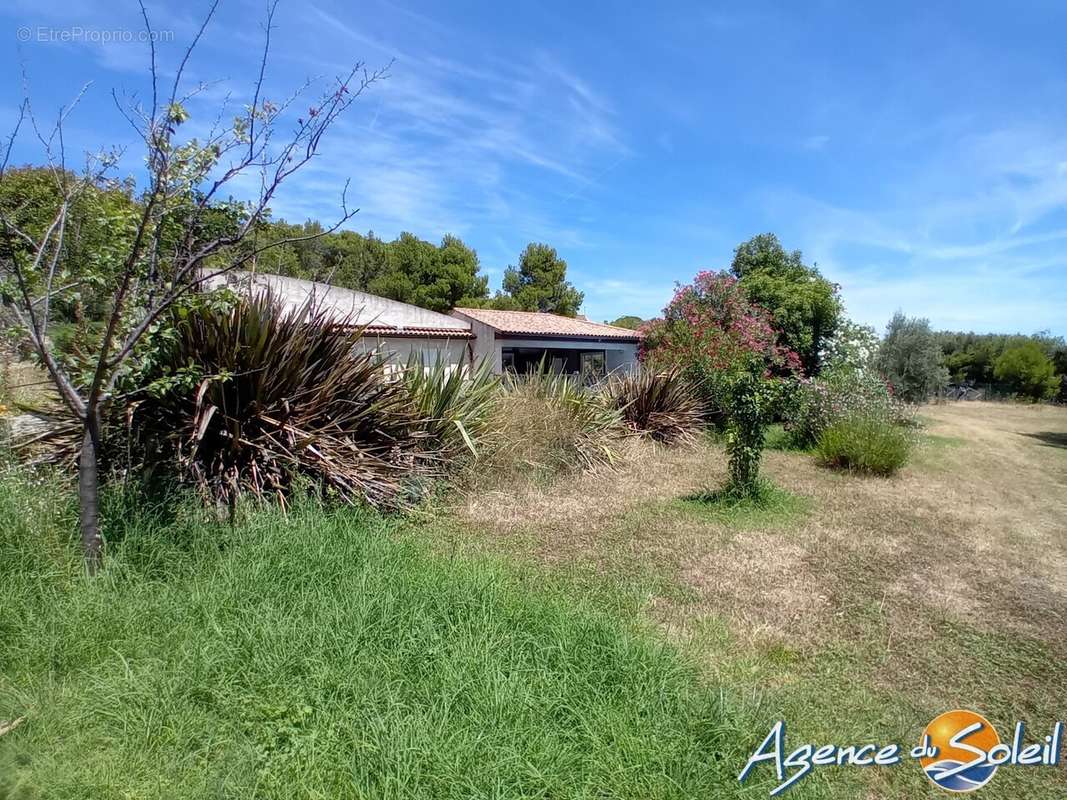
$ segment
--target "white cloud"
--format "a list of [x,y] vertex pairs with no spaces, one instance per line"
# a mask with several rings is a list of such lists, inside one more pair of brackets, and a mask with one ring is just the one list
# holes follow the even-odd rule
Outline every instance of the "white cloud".
[[[487,271],[499,271],[501,260],[513,260],[529,240],[546,240],[561,248],[585,246],[584,238],[567,201],[595,187],[602,177],[632,155],[610,102],[585,78],[548,51],[540,51],[502,61],[483,55],[471,58],[419,49],[417,57],[319,7],[311,7],[345,49],[370,49],[397,60],[388,79],[376,85],[353,107],[353,113],[324,140],[321,157],[281,194],[274,206],[279,217],[326,216],[346,177],[351,177],[350,201],[362,208],[350,226],[389,237],[405,229],[431,239],[450,231],[462,235],[473,232],[494,245],[481,255]],[[327,61],[315,65],[328,74],[340,67]],[[326,44],[323,53],[336,49]]]
[[1062,329],[1062,309],[1067,302],[1067,227],[1050,222],[1067,211],[1067,184],[1058,167],[1067,153],[1067,139],[1056,130],[1019,126],[965,137],[895,178],[886,188],[886,198],[861,209],[834,204],[790,189],[765,190],[760,195],[767,216],[788,221],[788,242],[797,244],[832,279],[840,283],[851,313],[861,321],[880,327],[896,309],[930,318],[936,327],[1002,331],[1018,327]]
[[813,135],[809,136],[802,141],[801,145],[803,149],[813,151],[823,150],[830,141],[830,137],[827,135],[819,135]]

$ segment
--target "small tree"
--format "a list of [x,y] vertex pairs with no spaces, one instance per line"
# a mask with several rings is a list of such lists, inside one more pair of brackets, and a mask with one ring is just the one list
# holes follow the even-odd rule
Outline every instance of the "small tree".
[[1053,396],[1059,387],[1059,381],[1055,374],[1054,364],[1037,342],[1029,341],[1008,348],[995,360],[994,373],[996,380],[1004,383],[1019,396],[1035,401],[1045,400]]
[[936,335],[931,329],[928,319],[910,318],[897,311],[887,326],[886,334],[879,347],[876,365],[892,388],[896,396],[908,402],[925,402],[948,382],[948,373],[944,365],[944,357]]
[[[111,262],[100,268],[65,260],[72,210],[92,187],[105,184],[119,157],[115,151],[92,156],[79,176],[71,181],[63,140],[63,122],[81,96],[62,112],[50,130],[40,126],[27,98],[23,101],[0,165],[0,192],[2,196],[14,143],[25,126],[33,129],[55,181],[55,199],[47,225],[40,231],[27,230],[10,214],[0,212],[5,306],[25,334],[64,403],[83,431],[78,465],[81,537],[87,568],[95,572],[103,555],[99,516],[99,458],[104,414],[145,335],[160,323],[167,311],[208,279],[253,262],[264,250],[294,241],[316,238],[325,231],[243,246],[261,223],[280,186],[315,156],[323,136],[369,84],[383,76],[384,71],[367,73],[360,64],[341,77],[302,113],[294,111],[303,90],[276,104],[263,96],[275,2],[268,5],[262,58],[249,105],[224,123],[222,113],[204,138],[180,143],[177,133],[190,116],[186,105],[204,86],[186,87],[183,77],[189,60],[217,8],[215,2],[185,52],[169,87],[160,82],[154,44],[150,44],[151,103],[119,106],[145,145],[146,185],[134,212],[118,222]],[[101,270],[108,276],[102,332],[83,372],[60,359],[49,336],[54,300],[98,278]],[[249,202],[218,201],[235,188],[237,178],[256,176],[259,196]],[[333,231],[356,212],[347,208],[342,195],[340,219],[328,230]],[[156,41],[143,2],[141,8],[149,43]],[[289,135],[280,134],[281,124],[292,125]]]
[[837,285],[824,278],[816,267],[805,265],[800,250],[786,251],[773,233],[767,233],[753,237],[736,248],[730,272],[739,279],[750,300],[766,309],[770,313],[782,346],[797,353],[801,360],[805,374],[814,375],[821,367],[820,356],[827,340],[834,335],[842,315],[842,306]]

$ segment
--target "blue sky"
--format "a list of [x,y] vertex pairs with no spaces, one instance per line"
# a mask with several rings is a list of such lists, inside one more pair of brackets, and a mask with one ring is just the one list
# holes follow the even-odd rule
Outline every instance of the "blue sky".
[[[476,249],[494,288],[527,241],[548,241],[568,260],[571,280],[586,293],[585,313],[597,320],[628,313],[651,317],[698,269],[726,267],[738,242],[770,230],[840,284],[851,317],[881,329],[895,309],[929,318],[937,328],[1067,333],[1067,4],[1057,1],[1011,4],[971,2],[669,4],[344,2],[283,0],[277,18],[267,92],[279,98],[309,77],[331,77],[357,59],[376,67],[395,59],[389,80],[373,87],[331,135],[316,162],[287,185],[273,209],[288,220],[333,217],[345,178],[351,178],[350,199],[362,209],[349,226],[390,238],[405,229],[432,240],[452,231]],[[8,0],[0,11],[3,73],[13,77],[25,66],[34,106],[50,115],[88,80],[92,85],[67,125],[68,148],[129,143],[122,169],[134,174],[140,166],[130,131],[110,100],[112,87],[144,95],[147,47],[139,43],[38,41],[39,29],[138,30],[140,12],[128,0]],[[248,95],[258,64],[263,2],[225,1],[189,71],[192,79],[216,82],[192,104],[191,132],[213,120],[224,97],[237,104]],[[162,62],[171,69],[207,6],[204,2],[149,4],[154,27],[173,32],[174,42],[159,44]],[[0,120],[11,119],[22,92],[10,78],[0,89]],[[25,139],[17,160],[33,160],[37,153]],[[31,41],[18,44],[18,27],[31,27]]]

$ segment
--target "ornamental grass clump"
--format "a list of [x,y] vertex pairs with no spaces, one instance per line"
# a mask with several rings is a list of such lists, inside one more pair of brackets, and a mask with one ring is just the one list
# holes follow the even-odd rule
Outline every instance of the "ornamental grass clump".
[[496,481],[507,481],[529,477],[549,479],[565,474],[611,467],[618,461],[620,441],[629,434],[621,412],[610,401],[604,392],[585,385],[575,376],[537,372],[524,376],[510,376],[505,379],[500,397],[493,411],[494,440],[491,454],[478,470]]
[[679,368],[656,370],[647,366],[632,372],[610,377],[604,389],[610,401],[620,412],[627,427],[637,435],[670,445],[686,445],[695,443],[704,427],[704,406],[691,384]]
[[205,497],[231,508],[241,494],[284,501],[302,476],[348,500],[386,506],[400,502],[420,479],[442,473],[442,446],[420,416],[403,381],[387,381],[379,355],[356,351],[362,330],[307,306],[287,310],[268,292],[239,300],[228,307],[178,317],[155,353],[146,387],[126,399],[132,437],[145,461],[195,485]]
[[425,437],[419,445],[438,453],[450,470],[456,468],[469,459],[477,458],[492,430],[492,411],[500,390],[500,379],[491,371],[491,363],[486,361],[471,370],[459,369],[439,359],[429,365],[420,358],[412,356],[403,373],[403,383],[413,403],[419,419],[418,428]]

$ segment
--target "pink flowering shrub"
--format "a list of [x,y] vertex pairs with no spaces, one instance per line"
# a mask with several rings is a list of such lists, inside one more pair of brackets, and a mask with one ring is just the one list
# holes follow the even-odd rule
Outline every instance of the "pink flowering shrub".
[[797,354],[777,344],[777,333],[772,325],[769,312],[748,300],[737,279],[726,272],[703,271],[698,274],[692,284],[679,287],[660,319],[652,320],[644,326],[640,358],[660,368],[679,368],[695,386],[713,417],[722,413],[726,377],[753,364],[763,367],[766,375],[789,375],[799,372],[801,364]]

